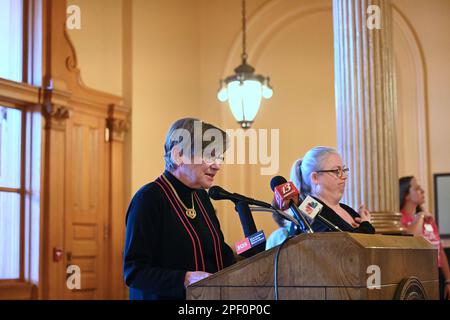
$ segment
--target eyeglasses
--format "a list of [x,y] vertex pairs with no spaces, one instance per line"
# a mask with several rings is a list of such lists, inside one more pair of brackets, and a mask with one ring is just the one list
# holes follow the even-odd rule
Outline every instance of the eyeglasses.
[[204,162],[209,165],[216,164],[223,164],[225,159],[223,155],[219,155],[221,156],[217,156],[203,157]]
[[333,173],[337,176],[336,177],[341,179],[345,177],[345,178],[348,177],[349,172],[349,168],[337,168],[339,169],[327,170],[319,170],[315,172],[320,173],[324,172],[322,173],[328,172]]

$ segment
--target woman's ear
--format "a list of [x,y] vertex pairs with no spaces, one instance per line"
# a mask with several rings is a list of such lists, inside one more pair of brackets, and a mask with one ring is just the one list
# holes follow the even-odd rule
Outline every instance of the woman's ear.
[[311,184],[317,184],[319,183],[318,178],[318,174],[317,172],[313,172],[310,174],[310,178]]
[[177,167],[183,164],[183,161],[181,151],[179,147],[178,146],[174,146],[171,151],[171,156],[172,160],[176,165]]

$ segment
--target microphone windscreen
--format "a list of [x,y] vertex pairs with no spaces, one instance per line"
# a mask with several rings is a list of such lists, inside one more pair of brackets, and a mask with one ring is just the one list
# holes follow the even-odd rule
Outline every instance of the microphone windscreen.
[[284,177],[280,176],[276,176],[272,178],[270,184],[272,191],[274,191],[275,187],[276,187],[287,182],[287,181]]
[[219,200],[226,199],[226,195],[227,195],[230,193],[228,192],[219,186],[214,186],[210,188],[208,192],[209,197],[214,200]]

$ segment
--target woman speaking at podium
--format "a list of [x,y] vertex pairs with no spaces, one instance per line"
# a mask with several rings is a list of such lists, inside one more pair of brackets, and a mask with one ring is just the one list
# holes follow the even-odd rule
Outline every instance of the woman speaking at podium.
[[[176,121],[169,129],[164,146],[165,152],[165,172],[154,181],[142,187],[134,196],[129,206],[126,219],[126,236],[124,250],[124,279],[130,290],[130,299],[185,299],[185,287],[206,277],[234,263],[234,256],[230,247],[226,244],[214,209],[205,190],[212,186],[214,178],[220,168],[223,153],[226,149],[226,133],[220,129],[196,119],[188,118]],[[202,138],[208,134],[214,136],[214,140],[206,145]]]
[[[315,147],[307,152],[303,158],[296,161],[293,165],[291,171],[291,180],[295,185],[299,191],[301,196],[305,196],[310,195],[322,204],[323,208],[320,215],[325,218],[343,231],[350,232],[373,234],[375,230],[371,223],[371,218],[370,214],[363,204],[361,205],[358,212],[341,202],[349,172],[349,168],[345,167],[342,159],[335,149],[327,147]],[[316,219],[311,226],[315,232],[319,232],[334,231],[332,229]]]

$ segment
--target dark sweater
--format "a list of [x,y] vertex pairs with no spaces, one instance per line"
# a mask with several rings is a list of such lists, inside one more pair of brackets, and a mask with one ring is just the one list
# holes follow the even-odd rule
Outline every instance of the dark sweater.
[[[331,222],[345,232],[350,232],[370,234],[374,234],[375,230],[371,223],[366,221],[362,222],[357,228],[354,228],[344,220],[333,210],[320,200],[314,197],[314,198],[324,206],[320,214],[322,216]],[[314,232],[322,232],[337,231],[332,229],[317,219],[316,219],[311,226]],[[355,210],[348,206],[340,202],[340,207],[342,208],[352,216],[352,218],[361,217]]]
[[[134,196],[129,206],[126,219],[126,236],[124,250],[124,275],[126,284],[130,287],[130,299],[185,299],[184,277],[187,271],[203,271],[214,273],[234,263],[235,259],[231,248],[225,243],[215,211],[205,190],[189,188],[167,171],[163,173],[173,186],[184,204],[191,208],[192,200],[191,195],[194,191],[196,196],[194,201],[197,214],[193,220],[184,215],[184,210],[176,211],[177,203],[172,197],[171,202],[166,194],[171,195],[166,183],[160,178],[142,187]],[[203,205],[209,219],[203,216],[199,202]],[[161,186],[166,187],[165,192]]]

